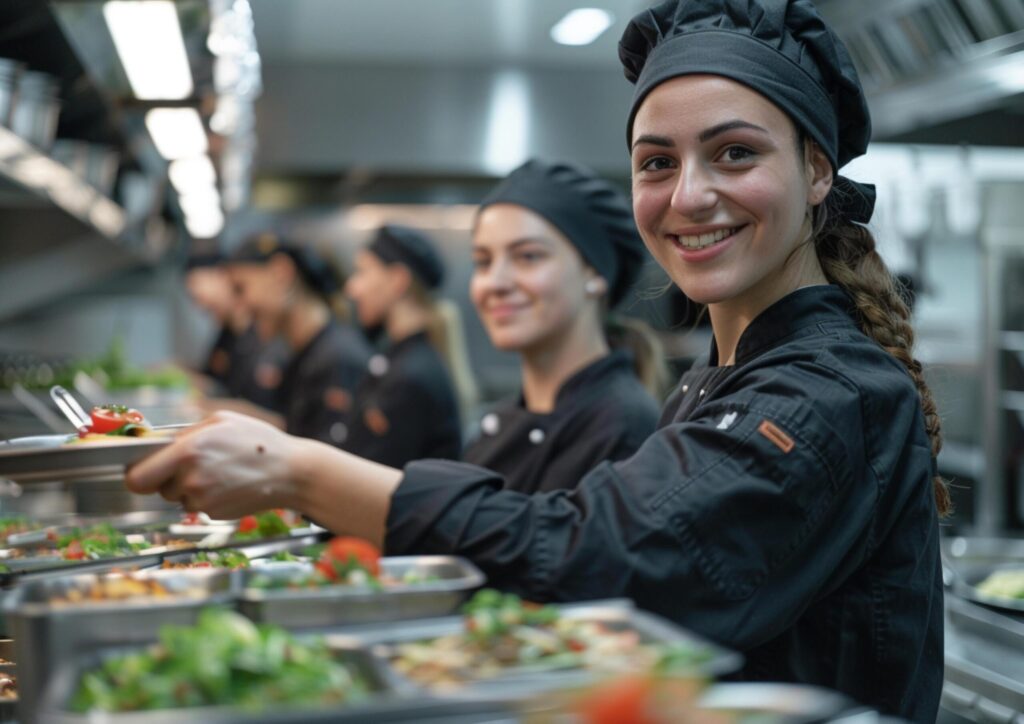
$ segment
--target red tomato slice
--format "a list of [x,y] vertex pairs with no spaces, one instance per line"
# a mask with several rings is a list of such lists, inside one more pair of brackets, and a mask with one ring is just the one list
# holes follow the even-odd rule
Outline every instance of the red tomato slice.
[[380,566],[379,565],[380,553],[378,549],[367,541],[353,537],[335,537],[329,542],[325,552],[338,562],[347,562],[351,557],[364,566],[374,575],[379,575]]
[[627,676],[620,679],[607,682],[584,697],[577,705],[577,712],[581,720],[587,724],[656,724],[656,720],[648,710],[650,696],[653,690],[652,683],[649,679],[636,676]]
[[242,517],[239,521],[237,531],[243,533],[252,531],[258,529],[258,522],[256,516],[250,515]]
[[64,559],[75,560],[80,560],[85,558],[85,553],[79,541],[74,540],[64,549],[63,553]]
[[121,406],[110,405],[94,407],[91,411],[90,416],[92,421],[91,431],[98,434],[104,434],[115,431],[127,424],[143,424],[145,421],[143,416],[139,411]]
[[336,582],[339,578],[339,574],[332,564],[328,561],[319,561],[315,564],[315,568],[328,580]]

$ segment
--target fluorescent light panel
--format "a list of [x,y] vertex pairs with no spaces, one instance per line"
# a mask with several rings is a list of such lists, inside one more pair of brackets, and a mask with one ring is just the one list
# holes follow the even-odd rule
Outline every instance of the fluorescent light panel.
[[220,233],[223,229],[225,221],[223,213],[218,210],[214,210],[207,213],[199,214],[187,215],[185,219],[185,224],[189,234],[195,238],[211,238]]
[[103,5],[103,13],[126,74],[136,97],[145,100],[178,100],[190,97],[193,91],[193,81],[175,5],[168,0],[111,0]]
[[550,33],[553,40],[559,44],[575,46],[587,45],[593,42],[606,30],[611,26],[614,21],[612,14],[605,10],[597,8],[578,8],[569,12],[557,23],[553,26]]
[[159,153],[167,160],[175,160],[198,156],[206,153],[208,148],[206,134],[198,112],[192,108],[156,108],[147,112],[145,122],[148,130]]
[[216,172],[210,158],[204,154],[196,157],[183,158],[173,161],[169,167],[169,178],[176,191],[180,194],[188,194],[195,191],[210,189],[216,187]]

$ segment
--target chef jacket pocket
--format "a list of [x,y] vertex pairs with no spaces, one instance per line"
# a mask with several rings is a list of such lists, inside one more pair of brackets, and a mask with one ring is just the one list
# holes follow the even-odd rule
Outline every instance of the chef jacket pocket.
[[[679,427],[680,442],[688,455],[704,457],[709,463],[695,470],[689,480],[680,481],[659,503],[681,540],[685,552],[711,588],[729,601],[750,598],[770,574],[791,559],[829,512],[838,488],[833,471],[843,456],[841,449],[828,450],[834,456],[830,461],[811,440],[821,435],[805,434],[805,425],[816,423],[810,410],[788,411],[788,416],[747,408],[727,427],[705,423]],[[723,416],[716,413],[704,417],[716,421]]]

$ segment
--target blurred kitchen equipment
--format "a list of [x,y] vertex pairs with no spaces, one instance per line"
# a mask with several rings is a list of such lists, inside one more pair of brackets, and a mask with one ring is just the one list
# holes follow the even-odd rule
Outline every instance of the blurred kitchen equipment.
[[57,81],[51,75],[37,71],[23,71],[18,78],[15,104],[11,115],[10,126],[14,132],[40,149],[49,150],[55,136],[60,106]]
[[119,155],[117,151],[107,146],[78,140],[62,139],[54,141],[50,156],[70,168],[78,177],[84,180],[106,196],[110,196],[113,190],[119,163]]
[[52,431],[58,433],[63,433],[67,432],[66,425],[44,404],[30,392],[20,384],[16,382],[11,387],[11,391],[14,397],[27,409],[41,421]]
[[79,432],[84,432],[88,431],[91,425],[91,418],[84,410],[77,401],[66,389],[59,385],[56,385],[50,388],[50,394],[51,398],[72,424]]
[[15,100],[18,76],[23,68],[22,64],[10,59],[0,58],[0,125],[9,126],[11,114]]

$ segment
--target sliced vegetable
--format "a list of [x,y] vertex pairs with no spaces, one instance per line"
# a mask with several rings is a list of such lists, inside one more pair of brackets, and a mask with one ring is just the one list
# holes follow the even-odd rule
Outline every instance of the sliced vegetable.
[[194,627],[163,627],[159,643],[144,650],[108,660],[97,670],[84,673],[71,705],[75,711],[130,711],[224,705],[240,707],[253,711],[280,706],[314,707],[356,702],[366,697],[370,687],[356,672],[335,657],[321,639],[301,643],[281,628],[254,624],[237,613],[221,609],[205,609]]

